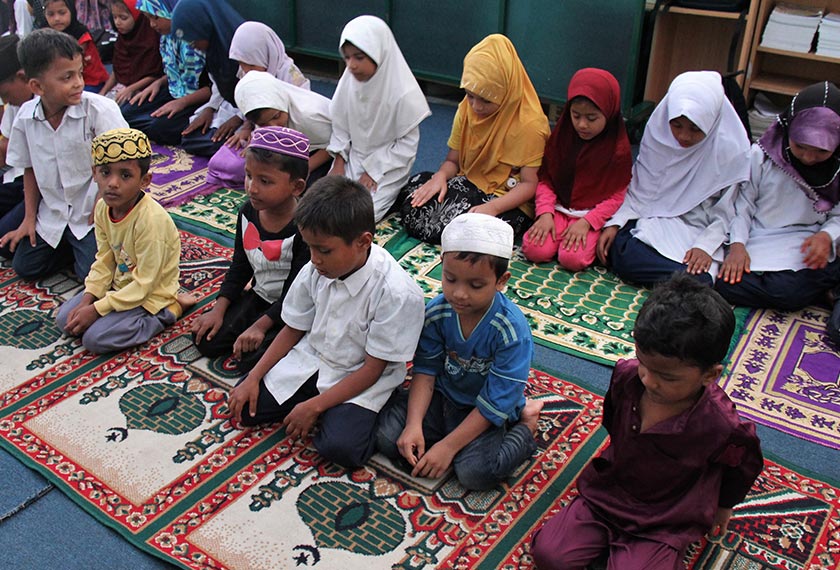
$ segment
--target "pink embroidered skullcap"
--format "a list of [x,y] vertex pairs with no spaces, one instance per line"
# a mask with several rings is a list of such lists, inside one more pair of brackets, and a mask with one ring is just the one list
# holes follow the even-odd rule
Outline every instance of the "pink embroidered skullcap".
[[309,161],[309,140],[307,136],[300,132],[290,128],[275,126],[268,126],[255,129],[252,133],[248,148],[262,148],[277,153]]

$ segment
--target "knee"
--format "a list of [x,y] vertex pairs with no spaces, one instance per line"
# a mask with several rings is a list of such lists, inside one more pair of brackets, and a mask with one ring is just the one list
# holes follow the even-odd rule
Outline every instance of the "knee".
[[557,251],[556,245],[548,235],[541,246],[529,238],[527,232],[523,238],[521,250],[523,255],[529,260],[536,263],[542,263],[554,261],[555,255]]
[[313,441],[314,446],[320,455],[329,461],[348,469],[356,469],[364,465],[373,453],[366,452],[358,442],[350,442],[333,439],[320,438],[316,435]]
[[586,254],[586,252],[580,250],[576,252],[566,250],[561,248],[558,253],[558,261],[561,267],[571,272],[576,272],[585,270],[594,260],[594,255],[590,258]]
[[458,464],[457,461],[454,465],[455,475],[462,486],[469,491],[486,491],[494,488],[499,484],[500,480],[485,464]]

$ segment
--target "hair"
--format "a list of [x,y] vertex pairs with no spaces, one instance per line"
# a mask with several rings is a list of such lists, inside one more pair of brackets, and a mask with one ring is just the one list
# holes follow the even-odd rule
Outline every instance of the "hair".
[[257,120],[261,114],[267,107],[262,108],[254,109],[245,114],[245,118],[251,122],[256,124]]
[[0,38],[0,55],[3,59],[0,63],[0,83],[14,78],[17,73],[21,68],[17,55],[17,49],[20,39],[16,34],[12,34]]
[[640,351],[678,359],[705,370],[721,363],[727,354],[735,326],[735,318],[732,308],[719,293],[685,273],[675,273],[669,280],[655,288],[639,312],[633,333],[637,347]]
[[73,37],[65,33],[49,28],[41,28],[32,32],[22,39],[18,45],[17,52],[18,58],[25,74],[29,78],[38,78],[59,58],[64,58],[72,60],[78,55],[83,56],[83,49]]
[[375,234],[374,206],[370,191],[357,182],[342,176],[329,176],[319,180],[309,188],[298,203],[295,214],[295,221],[299,228],[323,235],[340,237],[348,244],[366,232]]
[[292,181],[300,179],[307,180],[309,169],[308,161],[301,158],[293,157],[288,155],[262,148],[247,148],[246,155],[261,163],[276,167],[279,171],[288,173]]
[[480,262],[484,262],[488,263],[495,273],[497,280],[503,276],[507,272],[509,264],[509,260],[498,256],[483,253],[460,251],[447,252],[452,253],[455,259],[462,261],[466,261],[472,265]]

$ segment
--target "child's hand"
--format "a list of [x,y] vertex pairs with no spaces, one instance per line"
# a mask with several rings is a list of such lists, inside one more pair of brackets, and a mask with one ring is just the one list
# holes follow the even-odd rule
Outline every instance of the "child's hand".
[[554,218],[552,213],[545,213],[540,215],[528,231],[528,236],[530,240],[540,246],[544,244],[546,237],[550,234],[553,240],[556,240],[556,228],[554,222]]
[[176,114],[183,110],[183,104],[177,99],[169,101],[151,113],[149,114],[154,117],[161,117],[172,118]]
[[214,309],[199,316],[193,323],[191,328],[196,337],[196,343],[201,342],[205,336],[207,341],[211,341],[221,327],[224,315]]
[[92,304],[83,304],[81,303],[69,313],[66,326],[66,331],[75,336],[81,336],[100,316]]
[[317,408],[313,398],[296,405],[283,421],[288,436],[296,439],[308,436],[319,416],[320,412]]
[[130,100],[130,104],[135,105],[140,105],[155,98],[159,92],[160,86],[158,82],[154,81],[148,86],[133,96]]
[[367,189],[372,193],[376,192],[377,188],[377,183],[365,172],[359,177],[359,183]]
[[240,423],[241,415],[245,405],[247,404],[249,409],[249,415],[253,417],[256,413],[260,380],[249,375],[247,378],[231,390],[228,399],[228,407],[232,423]]
[[135,92],[127,88],[125,88],[115,95],[115,101],[119,106],[129,101],[133,98]]
[[181,133],[182,136],[186,136],[193,132],[200,130],[202,134],[206,134],[209,128],[211,128],[213,117],[215,113],[214,109],[208,107],[203,110]]
[[10,251],[14,252],[18,244],[22,239],[29,238],[30,244],[33,248],[36,244],[36,234],[34,221],[28,222],[26,218],[25,218],[18,228],[7,233],[0,238],[0,247],[5,247],[8,245]]
[[614,241],[619,229],[618,226],[608,226],[603,229],[599,237],[596,249],[597,256],[600,262],[605,265],[607,264],[608,253]]
[[248,353],[257,350],[265,338],[265,332],[259,327],[255,323],[243,332],[235,341],[233,347],[233,356],[237,359],[241,359],[243,353]]
[[448,187],[446,177],[444,173],[438,171],[425,183],[415,190],[411,196],[411,206],[416,208],[422,206],[430,199],[436,196],[438,202],[442,202],[447,192]]
[[801,252],[805,254],[804,262],[808,268],[815,270],[825,268],[828,263],[828,259],[831,252],[831,237],[825,231],[821,231],[805,239],[801,247]]
[[451,464],[456,453],[452,450],[442,441],[436,444],[424,454],[417,463],[411,473],[412,477],[420,477],[437,478],[443,475]]
[[732,508],[725,508],[719,507],[715,514],[712,527],[710,531],[711,536],[721,536],[725,534],[732,514]]
[[686,254],[684,258],[683,263],[687,265],[687,273],[697,275],[708,271],[711,265],[712,259],[710,255],[700,248],[691,248]]
[[576,252],[579,249],[583,249],[586,245],[586,237],[591,228],[590,224],[585,218],[580,218],[573,223],[568,225],[559,238],[564,239],[563,249]]
[[234,115],[219,126],[211,138],[212,141],[216,142],[228,139],[229,137],[233,135],[242,124],[243,122],[241,118]]
[[413,427],[407,425],[404,429],[397,441],[397,446],[401,454],[412,466],[416,466],[417,462],[424,456],[425,450],[425,441],[422,430],[422,426]]
[[489,202],[475,206],[469,209],[469,213],[480,213],[488,215],[495,217],[501,213],[496,208],[492,200]]
[[741,282],[744,273],[750,273],[750,257],[744,244],[739,242],[734,242],[729,247],[729,251],[722,265],[717,277],[722,279],[727,283],[733,284]]
[[345,166],[345,161],[340,155],[336,155],[333,160],[333,164],[328,172],[327,176],[344,176],[346,171]]
[[225,145],[233,149],[245,149],[250,141],[251,135],[251,131],[246,129],[239,129],[234,133],[225,141]]

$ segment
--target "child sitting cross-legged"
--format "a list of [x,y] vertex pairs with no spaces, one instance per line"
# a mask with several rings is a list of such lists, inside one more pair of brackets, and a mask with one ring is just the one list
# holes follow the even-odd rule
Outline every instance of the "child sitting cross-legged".
[[415,358],[410,388],[396,391],[381,415],[377,439],[380,451],[391,458],[404,458],[412,467],[412,476],[439,478],[451,464],[460,483],[469,490],[491,489],[512,472],[537,449],[534,437],[542,402],[526,400],[525,395],[533,349],[531,333],[524,315],[502,292],[511,274],[507,269],[513,246],[514,230],[503,220],[486,214],[468,213],[454,218],[442,231],[443,293],[427,304],[423,330]]
[[577,482],[579,496],[544,525],[533,537],[531,553],[539,569],[581,569],[605,552],[609,553],[608,569],[682,569],[685,548],[708,532],[724,534],[734,506],[743,500],[764,464],[754,423],[742,421],[727,394],[717,384],[735,325],[733,310],[718,293],[682,272],[655,289],[639,312],[634,331],[637,359],[618,362],[604,401],[603,424],[612,439],[607,449],[584,469]]
[[339,175],[323,178],[307,190],[297,205],[295,220],[301,236],[309,248],[311,259],[292,283],[281,309],[284,326],[255,367],[231,392],[228,403],[232,419],[244,425],[282,421],[289,437],[307,436],[318,420],[320,427],[312,442],[320,454],[330,461],[351,469],[363,465],[374,452],[377,415],[395,387],[404,381],[407,361],[413,356],[423,323],[423,295],[421,289],[388,252],[372,243],[375,230],[374,205],[370,192],[359,183]]
[[189,295],[178,295],[179,280],[180,236],[170,216],[144,189],[150,182],[151,145],[145,134],[133,129],[122,128],[108,131],[94,139],[92,146],[94,175],[102,197],[95,209],[96,258],[85,281],[85,289],[62,305],[56,317],[59,328],[69,334],[82,337],[84,347],[95,354],[126,349],[146,342],[172,323],[196,301]]

